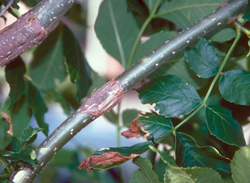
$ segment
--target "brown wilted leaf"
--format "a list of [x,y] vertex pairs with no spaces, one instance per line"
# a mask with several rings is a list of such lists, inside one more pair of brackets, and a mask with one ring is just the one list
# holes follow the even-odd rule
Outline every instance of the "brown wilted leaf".
[[109,152],[101,155],[93,155],[86,159],[82,161],[80,165],[78,167],[79,169],[83,169],[83,168],[87,169],[89,173],[92,171],[91,164],[97,165],[101,165],[104,166],[108,164],[112,165],[113,164],[119,164],[127,160],[137,157],[139,155],[132,154],[129,156],[124,156],[117,152]]
[[9,123],[10,127],[7,133],[10,133],[8,134],[13,135],[13,127],[10,116],[6,113],[5,112],[1,112],[2,117],[6,120],[4,121],[7,121]]
[[139,139],[141,136],[140,132],[138,128],[138,126],[142,127],[142,124],[141,123],[137,124],[137,122],[138,118],[142,116],[140,113],[139,113],[135,119],[131,122],[130,127],[129,129],[121,133],[121,135],[128,139],[135,137],[135,138]]

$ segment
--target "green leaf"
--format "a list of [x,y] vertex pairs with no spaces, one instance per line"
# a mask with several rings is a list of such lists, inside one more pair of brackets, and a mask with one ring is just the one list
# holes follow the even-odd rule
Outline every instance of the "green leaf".
[[227,41],[229,41],[234,38],[236,37],[236,33],[234,29],[230,28],[227,28],[223,29],[219,31],[209,39],[214,42],[216,42],[223,43]]
[[192,167],[196,166],[215,169],[216,170],[224,175],[228,175],[231,173],[230,170],[230,164],[229,166],[230,161],[224,157],[220,155],[216,149],[210,146],[199,147],[196,143],[194,139],[190,136],[186,134],[178,132],[177,134],[176,132],[176,161],[177,165],[184,167]]
[[250,170],[250,147],[241,147],[235,154],[231,163],[232,177],[235,183],[248,183],[250,179],[249,168]]
[[66,15],[66,16],[75,22],[82,26],[86,26],[86,24],[87,10],[83,8],[83,5],[79,4],[77,3],[79,2],[77,2],[73,4],[69,11]]
[[36,162],[38,162],[37,160],[33,160],[31,157],[31,155],[33,156],[31,153],[30,155],[31,151],[25,151],[27,150],[23,151],[20,153],[9,152],[9,151],[3,154],[4,158],[8,160],[11,160],[13,162],[21,161],[26,162],[30,164],[35,165]]
[[23,0],[23,1],[27,6],[32,7],[33,7],[41,1],[39,0]]
[[[153,168],[151,163],[149,159],[138,157],[137,157],[133,159],[133,163],[139,167],[140,169],[138,171],[142,172],[138,174],[142,175],[141,174],[143,175],[143,179],[145,179],[144,183],[145,182],[154,183],[160,183],[159,179],[157,175],[152,169]],[[133,182],[137,182],[135,181],[139,179],[135,176],[133,176],[132,178],[131,176],[129,183]]]
[[33,86],[31,82],[27,81],[27,86],[26,99],[27,105],[31,108],[35,118],[37,122],[39,127],[43,129],[44,134],[47,136],[48,134],[48,125],[44,120],[44,115],[47,111],[47,108],[38,90]]
[[141,111],[139,111],[135,109],[129,109],[125,110],[122,114],[123,124],[123,126],[129,127],[131,122],[135,119],[140,112]]
[[134,171],[131,175],[130,179],[128,183],[147,183],[149,182],[147,178],[144,173],[140,170],[135,170],[137,171]]
[[155,6],[157,2],[156,0],[143,0],[144,2],[147,6],[149,10],[149,12],[152,12],[155,7]]
[[77,96],[79,103],[82,98],[86,96],[88,90],[92,83],[90,73],[90,68],[84,56],[80,45],[78,41],[71,31],[67,26],[64,26],[63,29],[62,41],[63,43],[63,51],[66,58],[66,62],[68,71],[70,76],[71,82],[76,84],[77,92],[76,96]]
[[208,128],[211,134],[216,136],[219,140],[221,140],[226,143],[231,145],[235,145],[239,147],[245,145],[245,142],[242,129],[240,124],[236,121],[233,118],[229,109],[221,107],[222,106],[207,106],[206,109],[206,117]]
[[38,87],[55,89],[56,87],[56,83],[63,81],[66,77],[66,68],[64,62],[63,50],[62,35],[62,26],[58,26],[42,43],[38,48],[35,53],[34,58],[31,65],[30,71],[30,75],[32,79],[32,82],[36,84]]
[[250,3],[249,0],[246,6],[244,11],[244,15],[241,17],[247,20],[248,21],[250,21]]
[[[151,51],[155,49],[160,45],[164,43],[164,40],[167,40],[177,34],[177,32],[175,31],[163,31],[154,34],[150,36],[149,40],[143,43],[139,43],[138,47],[135,54],[133,61],[133,63],[135,63],[146,55],[150,53]],[[168,61],[171,62],[171,60]]]
[[10,126],[8,122],[1,118],[0,119],[0,151],[1,151],[7,147],[11,141],[12,137],[11,135],[7,133],[9,129],[9,125]]
[[54,90],[50,89],[49,92],[49,93],[53,98],[55,101],[56,102],[60,103],[65,113],[65,114],[70,115],[70,109],[69,105],[62,94]]
[[166,117],[155,114],[149,113],[147,113],[141,117],[137,120],[137,123],[142,123],[142,124],[145,128],[145,130],[149,132],[149,133],[153,135],[154,139],[158,139],[162,137],[168,133],[173,127],[173,125],[170,119],[166,118]]
[[10,99],[9,109],[13,106],[14,102],[18,100],[25,91],[26,89],[25,84],[24,77],[26,70],[24,63],[20,57],[18,57],[13,61],[6,65],[5,72],[6,81],[7,81],[10,87],[10,91],[9,96],[11,100]]
[[164,180],[169,180],[166,182],[173,183],[205,183],[203,182],[210,183],[222,183],[224,182],[219,173],[211,169],[204,168],[200,167],[186,168],[181,168],[170,166],[169,165],[166,169],[166,172]]
[[158,111],[160,115],[168,117],[179,117],[180,115],[184,115],[188,114],[194,110],[194,108],[198,106],[201,100],[198,94],[194,88],[182,79],[176,76],[172,75],[165,76],[160,76],[151,80],[151,81],[145,84],[139,89],[136,90],[139,94],[140,101],[144,104],[148,103],[155,104],[155,111]]
[[156,153],[157,153],[159,154],[161,158],[164,163],[169,164],[172,166],[176,166],[177,167],[175,160],[174,161],[173,156],[159,150],[153,146],[149,146],[150,149]]
[[220,3],[224,2],[224,0],[212,0],[208,1],[192,0],[184,0],[186,1],[180,0],[176,0],[174,1],[165,1],[162,5],[157,13],[157,17],[159,17],[164,18],[169,20],[181,28],[184,29],[197,21],[201,18],[204,17],[209,14],[214,10],[217,9]]
[[250,82],[249,84],[250,77],[250,73],[247,72],[242,70],[231,70],[224,73],[223,74],[220,80],[219,89],[223,97],[224,98],[228,101],[236,104],[245,105],[250,105],[250,92],[249,94],[250,86]]
[[100,7],[98,16],[95,25],[95,30],[98,37],[104,49],[112,56],[117,60],[126,68],[127,63],[135,41],[138,34],[139,30],[131,12],[128,12],[127,1],[107,0],[102,3]]
[[185,54],[186,60],[192,70],[199,76],[204,78],[208,78],[214,76],[217,72],[219,68],[219,60],[216,49],[205,39],[204,38],[200,38],[198,42],[194,48],[190,50],[185,51],[184,56]]
[[33,128],[30,126],[22,132],[20,139],[23,144],[24,142],[26,146],[32,143],[33,143],[37,136],[38,131],[39,132],[43,130],[40,128]]
[[193,86],[196,90],[201,89],[207,83],[207,79],[204,79],[197,76],[189,67],[184,58],[183,53],[180,53],[178,54],[172,58],[167,62],[160,67],[150,75],[149,74],[149,78],[154,78],[155,76],[172,74],[182,78],[183,79],[188,83]]

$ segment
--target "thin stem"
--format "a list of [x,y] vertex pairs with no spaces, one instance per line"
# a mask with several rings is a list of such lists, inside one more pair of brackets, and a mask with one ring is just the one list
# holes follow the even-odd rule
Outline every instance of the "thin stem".
[[12,172],[6,164],[1,158],[0,160],[5,167],[8,173],[11,174]]
[[231,54],[235,48],[235,47],[239,40],[241,36],[241,34],[240,30],[236,25],[236,37],[233,43],[225,57],[216,75],[213,80],[205,97],[203,101],[204,105],[206,103],[216,82],[219,77],[222,73],[222,71],[225,65],[229,59],[231,55]]
[[14,2],[14,0],[10,0],[6,6],[5,5],[4,9],[2,9],[1,13],[0,11],[0,16],[2,16],[6,11]]
[[160,1],[161,0],[158,0],[153,10],[147,18],[142,27],[140,30],[140,31],[133,46],[128,62],[127,66],[126,67],[127,70],[132,64],[133,59],[137,48],[143,34],[148,25],[154,17],[155,13],[158,8]]

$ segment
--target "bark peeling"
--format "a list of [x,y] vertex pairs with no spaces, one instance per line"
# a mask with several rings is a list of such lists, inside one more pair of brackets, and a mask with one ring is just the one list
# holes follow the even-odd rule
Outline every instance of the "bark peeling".
[[88,113],[90,114],[99,116],[104,114],[106,113],[116,105],[119,103],[123,96],[123,91],[119,82],[116,78],[114,78],[101,87],[100,89],[95,92],[93,92],[89,98],[81,105],[77,111],[79,113]]
[[25,14],[20,17],[17,21],[0,31],[0,66],[3,66],[7,64],[29,48],[35,45],[39,45],[47,36],[48,35],[48,31],[42,26],[40,22],[37,18],[37,15],[29,11]]

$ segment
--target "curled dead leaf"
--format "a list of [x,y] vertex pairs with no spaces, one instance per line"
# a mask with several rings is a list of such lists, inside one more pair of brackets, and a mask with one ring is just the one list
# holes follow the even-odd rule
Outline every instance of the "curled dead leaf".
[[6,122],[7,121],[9,123],[10,127],[7,133],[10,133],[8,134],[13,135],[13,127],[10,116],[6,113],[5,112],[1,112],[2,118],[4,118]]
[[93,155],[86,159],[82,161],[80,165],[78,167],[79,169],[83,169],[83,168],[87,169],[89,173],[91,172],[93,168],[90,166],[97,165],[101,165],[103,168],[106,165],[117,165],[123,163],[123,162],[136,157],[139,155],[134,154],[129,155],[131,156],[124,156],[117,152],[108,152],[101,155]]
[[130,127],[129,129],[121,133],[121,135],[128,139],[130,139],[134,137],[138,139],[142,136],[141,135],[140,132],[138,128],[142,129],[140,130],[147,134],[144,135],[144,137],[147,141],[147,137],[150,133],[149,132],[145,130],[145,125],[144,127],[141,123],[137,123],[137,121],[142,115],[140,112],[135,119],[131,122]]

